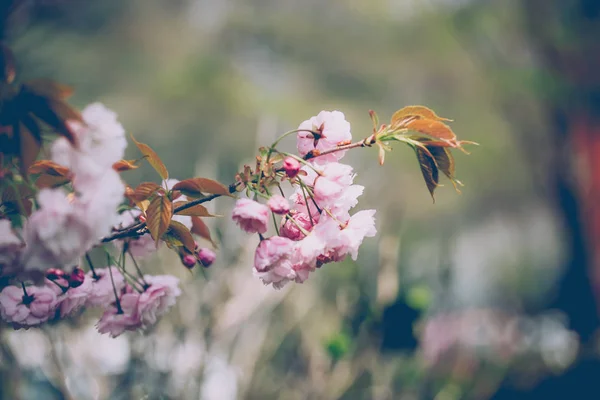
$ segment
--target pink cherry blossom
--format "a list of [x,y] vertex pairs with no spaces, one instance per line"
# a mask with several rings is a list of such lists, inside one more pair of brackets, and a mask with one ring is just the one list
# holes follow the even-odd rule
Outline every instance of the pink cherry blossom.
[[345,227],[341,228],[337,222],[331,219],[324,220],[319,226],[326,245],[325,251],[319,261],[321,264],[333,261],[340,261],[349,253],[353,260],[357,260],[358,250],[365,237],[371,237],[375,235],[376,231],[374,218],[375,210],[364,210],[356,213],[350,218]]
[[163,275],[153,276],[147,275],[143,278],[149,285],[143,293],[139,294],[138,309],[142,323],[146,326],[155,324],[158,317],[165,313],[171,307],[176,304],[176,298],[182,293],[178,286],[179,279],[170,275]]
[[286,174],[289,178],[293,178],[297,176],[301,168],[301,166],[300,162],[296,159],[288,156],[284,159],[283,164],[282,166]]
[[276,214],[283,215],[288,213],[290,209],[289,201],[280,195],[274,195],[268,200],[267,205],[270,209],[270,210]]
[[135,294],[126,294],[121,297],[120,301],[121,311],[114,305],[109,305],[96,325],[99,333],[107,333],[114,338],[119,336],[126,331],[133,331],[142,328],[142,322],[138,313],[137,312],[137,305],[139,297]]
[[23,328],[27,329],[32,326],[36,326],[45,322],[54,317],[56,309],[57,297],[55,291],[48,287],[43,286],[39,287],[35,286],[30,286],[26,288],[27,294],[26,296],[22,288],[14,286],[7,286],[0,293],[0,315],[4,321],[12,324],[15,329]]
[[269,218],[269,208],[263,204],[257,202],[246,198],[242,198],[237,201],[232,213],[232,219],[245,231],[251,233],[265,233],[267,230]]
[[375,210],[362,210],[353,215],[348,222],[345,228],[341,232],[346,239],[348,252],[351,256],[353,260],[356,260],[358,255],[358,250],[365,237],[372,237],[376,235],[377,231],[375,227],[375,222],[374,218]]
[[[108,268],[103,268],[101,269],[96,269],[96,279],[91,271],[87,273],[86,278],[91,282],[92,288],[87,299],[86,306],[106,306],[114,302],[115,298],[113,286]],[[125,281],[123,276],[119,270],[114,266],[109,268],[112,273],[112,280],[116,289],[117,293],[120,293],[125,286]]]
[[[294,220],[290,222],[289,218],[285,218],[282,222],[284,222],[280,229],[280,235],[295,241],[300,240],[306,236],[299,227],[310,233],[313,227],[309,215],[299,212],[293,212],[292,219]],[[318,215],[317,213],[312,215]]]
[[354,177],[351,166],[335,162],[324,165],[322,169],[321,175],[316,178],[314,182],[314,193],[317,204],[321,207],[326,207],[333,204],[339,199],[341,194],[352,184]]
[[111,233],[113,226],[119,223],[119,216],[117,209],[124,199],[125,187],[119,175],[116,171],[109,169],[95,179],[86,181],[85,185],[81,185],[76,188],[80,195],[77,202],[79,208],[81,213],[80,217],[93,231],[94,243],[99,241],[103,237]]
[[358,198],[362,195],[364,190],[364,186],[358,185],[351,185],[344,190],[341,194],[333,203],[329,208],[330,212],[337,218],[346,222],[349,218],[348,211],[353,208],[358,204]]
[[68,199],[65,193],[60,189],[43,189],[39,192],[38,199],[40,209],[36,210],[27,221],[23,233],[27,246],[24,251],[23,262],[25,270],[44,270],[55,267],[68,268],[78,263],[79,258],[89,249],[96,239],[93,230],[85,221],[80,212]]
[[[64,293],[58,295],[57,304],[60,311],[60,316],[64,318],[75,313],[84,307],[88,302],[88,298],[93,288],[92,279],[88,276],[87,275],[80,286],[70,288]],[[50,283],[47,285],[56,285]],[[60,290],[57,286],[56,288]]]
[[295,281],[298,283],[303,283],[308,277],[310,272],[313,272],[316,268],[318,256],[324,251],[325,247],[324,239],[320,233],[320,226],[317,224],[314,231],[306,237],[296,243],[293,261],[293,268],[296,273]]
[[[315,202],[311,198],[307,196],[306,200],[309,201],[307,205],[305,200],[304,195],[301,189],[299,189],[289,197],[292,204],[292,212],[297,212],[303,214],[312,216],[313,222],[316,223],[319,221],[321,210],[317,206]],[[314,178],[311,184],[314,182]]]
[[278,289],[282,288],[285,284],[296,278],[296,274],[293,268],[293,262],[295,246],[295,242],[289,239],[279,236],[275,236],[268,239],[262,240],[256,250],[254,262],[254,274],[262,280],[265,285],[272,284],[274,288]]
[[[301,123],[298,129],[301,130],[297,135],[297,145],[299,154],[303,157],[315,148],[321,152],[333,149],[339,145],[349,141],[352,139],[350,123],[345,118],[344,113],[337,111],[322,111],[317,115]],[[320,164],[340,160],[346,151],[339,151],[333,153],[312,159],[316,163]],[[317,136],[310,132],[317,132]]]
[[107,170],[111,168],[113,163],[123,158],[127,142],[125,138],[125,129],[118,123],[116,114],[98,102],[87,106],[82,112],[83,124],[78,122],[70,122],[69,124],[78,142],[78,148],[72,147],[65,138],[60,138],[55,141],[52,147],[52,160],[69,168],[75,175],[75,182],[84,181],[102,174]]

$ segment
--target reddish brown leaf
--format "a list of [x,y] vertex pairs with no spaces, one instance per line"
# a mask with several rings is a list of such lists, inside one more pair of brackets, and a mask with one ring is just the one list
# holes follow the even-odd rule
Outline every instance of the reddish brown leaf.
[[70,181],[69,178],[63,176],[59,176],[48,174],[42,174],[35,180],[35,184],[39,189],[46,188],[53,188],[61,186],[65,184]]
[[420,147],[415,147],[416,152],[421,171],[427,187],[431,195],[433,200],[435,201],[434,192],[437,187],[439,183],[439,173],[437,165],[435,160],[431,154],[427,150]]
[[131,135],[132,139],[140,151],[146,158],[149,163],[158,173],[162,179],[168,179],[168,171],[166,167],[160,158],[155,151],[151,149],[148,145],[139,142]]
[[391,125],[401,124],[406,121],[410,119],[424,119],[440,121],[451,121],[451,120],[437,116],[434,111],[426,107],[422,106],[407,106],[395,112],[392,117],[391,121]]
[[47,79],[35,79],[25,82],[24,84],[30,91],[36,94],[46,98],[53,99],[65,99],[71,96],[74,90],[70,87]]
[[192,216],[192,228],[191,232],[211,242],[216,249],[217,245],[213,240],[211,236],[210,231],[208,227],[201,218],[196,216]]
[[436,138],[452,143],[456,143],[456,136],[449,126],[439,121],[419,119],[409,122],[406,127],[411,130]]
[[20,123],[14,127],[14,130],[17,134],[19,138],[20,156],[20,163],[22,172],[25,174],[36,159],[41,147],[41,143],[36,139],[30,130],[25,127],[22,123]]
[[14,79],[16,75],[16,72],[14,56],[9,48],[3,44],[0,43],[0,79],[5,83],[11,84]]
[[207,194],[216,194],[230,196],[229,189],[224,185],[214,180],[199,177],[184,180],[179,182],[173,186],[172,190],[178,190],[190,197],[198,197]]
[[34,163],[30,166],[28,170],[30,174],[44,174],[51,175],[57,177],[64,177],[70,175],[70,170],[67,168],[50,160],[39,160]]
[[81,121],[79,112],[60,99],[52,99],[36,94],[24,85],[17,98],[18,106],[27,112],[31,113],[50,127],[59,134],[65,136],[71,143],[75,144],[75,138],[67,122],[69,120]]
[[131,170],[139,168],[139,166],[134,164],[136,160],[120,160],[113,164],[112,168],[116,171],[118,172],[122,172]]
[[185,248],[187,250],[191,253],[194,253],[195,249],[195,242],[193,238],[189,229],[182,224],[176,221],[171,221],[169,225],[168,233],[170,234],[179,240]]
[[180,207],[185,205],[190,202],[175,202],[174,205],[175,213],[178,215],[190,216],[207,217],[215,217],[215,215],[210,214],[206,208],[200,204],[195,205],[185,209],[181,211],[175,211]]
[[143,182],[137,186],[133,193],[131,198],[135,201],[138,202],[148,199],[154,194],[162,190],[163,190],[161,186],[153,182]]
[[167,196],[156,196],[150,203],[146,212],[146,223],[152,237],[157,243],[162,236],[167,230],[171,221],[172,213],[172,204],[170,200]]

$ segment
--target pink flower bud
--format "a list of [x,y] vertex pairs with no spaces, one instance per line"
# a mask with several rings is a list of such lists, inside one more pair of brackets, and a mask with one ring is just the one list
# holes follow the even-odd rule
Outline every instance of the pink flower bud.
[[283,215],[288,213],[290,209],[289,203],[287,199],[282,196],[278,195],[273,195],[267,203],[268,207],[276,214]]
[[215,260],[216,258],[216,254],[211,250],[207,248],[200,248],[198,251],[197,255],[199,260],[203,266],[207,268],[211,266]]
[[64,271],[56,268],[51,268],[46,271],[46,275],[47,279],[52,280],[56,280],[60,278],[63,278],[66,274]]
[[85,279],[85,275],[84,271],[80,268],[79,267],[75,267],[69,277],[69,286],[73,288],[74,288],[78,287],[82,285]]
[[195,266],[197,260],[196,259],[193,255],[187,254],[184,256],[183,256],[181,260],[183,264],[186,268],[191,269]]
[[301,165],[299,161],[292,157],[286,157],[283,162],[283,169],[285,170],[286,174],[289,178],[293,178],[296,177],[300,170],[301,169]]

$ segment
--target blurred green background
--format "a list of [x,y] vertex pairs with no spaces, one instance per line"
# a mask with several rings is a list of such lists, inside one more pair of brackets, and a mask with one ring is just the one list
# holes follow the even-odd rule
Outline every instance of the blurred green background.
[[[256,243],[238,231],[227,217],[233,202],[222,198],[210,209],[226,216],[211,222],[220,244],[218,261],[208,272],[189,274],[173,254],[162,252],[148,266],[179,275],[185,290],[177,306],[152,333],[110,339],[96,334],[90,316],[38,330],[13,332],[1,329],[0,377],[3,399],[435,399],[599,398],[596,332],[598,317],[594,289],[598,235],[599,168],[594,168],[594,145],[599,141],[599,2],[591,0],[169,0],[47,0],[29,1],[5,0],[3,37],[16,53],[20,80],[45,76],[75,87],[72,103],[80,107],[99,100],[117,112],[124,127],[158,152],[175,179],[201,175],[229,183],[243,163],[252,163],[256,149],[323,109],[344,111],[356,140],[370,134],[369,108],[377,111],[383,121],[404,105],[422,104],[449,118],[459,138],[480,143],[469,156],[456,152],[457,176],[466,185],[459,196],[448,182],[431,202],[412,150],[397,146],[380,168],[375,149],[362,149],[347,155],[366,191],[358,207],[377,209],[378,236],[365,241],[358,261],[327,265],[304,284],[275,291],[252,278],[252,250]],[[149,167],[126,174],[128,184],[158,179]],[[136,148],[128,148],[128,158],[137,158]]]

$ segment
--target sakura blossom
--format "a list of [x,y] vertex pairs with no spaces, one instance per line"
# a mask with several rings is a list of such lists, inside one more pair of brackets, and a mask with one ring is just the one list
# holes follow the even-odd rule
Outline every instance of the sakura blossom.
[[296,279],[296,274],[293,268],[293,260],[295,243],[289,239],[278,236],[274,236],[270,238],[263,240],[256,249],[254,261],[254,274],[266,284],[271,284],[276,288],[280,288],[290,281]]
[[290,208],[288,201],[283,196],[279,195],[275,195],[271,197],[267,203],[267,205],[270,209],[270,210],[276,214],[283,215],[287,214],[289,212]]
[[242,198],[237,201],[232,213],[232,219],[245,231],[251,233],[264,233],[267,231],[269,219],[269,208],[263,204],[257,202],[246,198]]
[[99,333],[107,333],[110,337],[115,338],[127,331],[134,331],[142,327],[142,323],[136,308],[137,304],[137,299],[133,296],[128,297],[123,296],[120,301],[121,310],[115,305],[110,305],[105,311],[96,325]]
[[[69,288],[63,293],[59,293],[57,299],[57,305],[60,313],[60,317],[63,318],[74,314],[85,306],[88,302],[88,298],[91,293],[93,288],[92,279],[86,276],[82,283],[78,286]],[[49,287],[54,284],[48,283]],[[56,289],[61,290],[54,285]]]
[[79,259],[91,246],[96,239],[92,227],[86,223],[85,217],[80,209],[70,200],[62,189],[42,189],[38,195],[39,209],[33,213],[26,223],[23,233],[24,239],[27,246],[24,251],[23,260],[23,269],[28,270],[46,270],[50,268],[63,267],[70,268],[77,264]]
[[[33,197],[35,207],[15,230],[7,219],[0,219],[0,274],[6,283],[0,294],[0,318],[18,328],[37,326],[49,320],[68,318],[86,308],[99,307],[103,312],[97,324],[98,332],[116,337],[127,331],[144,330],[153,325],[176,304],[181,292],[179,279],[172,275],[146,275],[138,263],[156,252],[161,241],[177,252],[183,266],[192,272],[196,263],[208,268],[216,261],[216,253],[209,248],[200,246],[194,234],[217,246],[202,218],[207,217],[206,208],[201,204],[220,196],[231,195],[238,198],[231,213],[232,220],[245,232],[258,235],[259,243],[255,250],[252,274],[265,284],[279,290],[289,283],[302,284],[326,264],[350,258],[356,261],[364,239],[376,235],[375,209],[353,211],[366,187],[353,183],[357,176],[352,166],[340,162],[347,149],[371,146],[378,143],[377,132],[360,142],[352,143],[351,128],[343,113],[336,111],[323,111],[300,124],[299,128],[283,135],[269,148],[262,147],[254,169],[247,165],[235,177],[235,183],[228,186],[206,178],[190,178],[185,187],[198,188],[198,193],[172,189],[181,181],[169,177],[165,167],[149,147],[136,141],[139,149],[162,178],[156,182],[144,182],[136,188],[126,186],[113,164],[122,159],[126,147],[125,132],[115,113],[98,102],[83,109],[81,121],[66,121],[76,140],[56,139],[51,147],[52,161],[68,169],[68,186],[35,190]],[[287,134],[296,134],[297,154],[286,153],[274,147]],[[123,161],[117,169],[132,168],[134,161]],[[117,248],[109,249],[103,245],[112,241]],[[102,264],[94,266],[97,257],[103,259]],[[381,135],[390,134],[382,127]],[[96,251],[104,257],[92,256]]]
[[18,329],[22,328],[27,329],[30,327],[39,325],[54,317],[57,304],[57,296],[53,289],[43,286],[39,287],[35,286],[30,286],[26,288],[22,288],[15,286],[6,286],[0,293],[0,315],[4,321],[11,323],[14,328]]
[[[176,299],[181,293],[179,286],[179,279],[170,275],[159,275],[155,276],[145,275],[144,280],[148,286],[144,288],[144,292],[138,295],[137,311],[144,326],[152,325],[156,323],[158,317],[162,315],[176,303]],[[131,296],[128,294],[125,296]]]
[[78,147],[74,147],[64,138],[57,139],[52,147],[52,160],[70,169],[75,175],[76,183],[83,183],[87,180],[95,178],[111,168],[114,163],[122,158],[127,144],[125,137],[125,130],[117,120],[117,115],[100,103],[94,103],[87,106],[82,112],[83,123],[75,122],[69,123],[78,143]]
[[87,299],[86,306],[104,306],[115,301],[114,291],[119,292],[125,288],[125,279],[119,270],[115,265],[108,268],[95,269],[94,271],[89,271],[86,276],[86,280],[90,280],[92,288]]
[[[349,142],[352,139],[350,123],[345,119],[345,115],[339,111],[322,111],[316,116],[314,116],[299,125],[297,137],[297,143],[299,154],[303,157],[313,150],[317,150],[321,152],[334,149],[339,145]],[[323,163],[337,161],[344,156],[345,151],[339,151],[315,159],[315,163]]]

